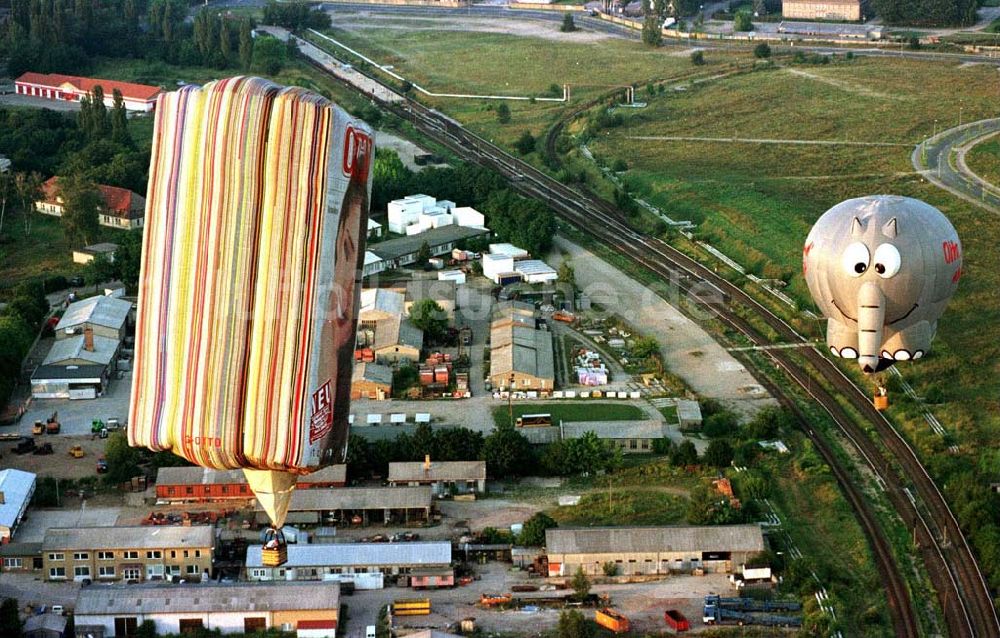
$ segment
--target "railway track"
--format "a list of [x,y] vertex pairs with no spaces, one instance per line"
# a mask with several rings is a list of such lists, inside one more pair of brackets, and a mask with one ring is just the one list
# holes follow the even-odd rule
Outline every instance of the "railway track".
[[[867,462],[899,516],[912,527],[931,581],[935,585],[950,636],[1000,636],[1000,623],[989,590],[973,554],[949,506],[912,449],[881,412],[876,411],[867,396],[832,361],[815,348],[801,348],[799,354],[773,348],[766,355],[821,406]],[[463,128],[457,121],[401,96],[397,101],[377,101],[438,142],[452,149],[460,157],[492,168],[509,179],[515,189],[546,202],[560,216],[669,281],[673,281],[712,314],[759,346],[771,343],[735,309],[740,306],[755,314],[786,343],[806,340],[788,324],[741,289],[665,242],[636,233],[613,205],[589,194],[581,194]],[[832,453],[826,440],[816,434],[803,418],[802,426],[834,471],[867,536],[886,588],[897,636],[918,636],[920,630],[908,591],[880,527],[860,491]],[[881,447],[859,426],[833,393],[814,380],[797,357],[801,356],[849,405],[870,423],[880,438]],[[770,392],[797,411],[781,390],[768,382]],[[702,292],[717,291],[716,300],[706,300]],[[330,72],[324,65],[313,62],[322,70]]]

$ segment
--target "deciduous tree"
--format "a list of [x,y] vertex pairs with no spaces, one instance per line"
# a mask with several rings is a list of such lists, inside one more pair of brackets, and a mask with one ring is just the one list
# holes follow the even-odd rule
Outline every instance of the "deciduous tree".
[[72,237],[86,245],[91,243],[96,237],[99,226],[99,211],[102,204],[102,198],[99,191],[95,185],[80,175],[63,176],[59,181],[58,186],[63,202],[62,222],[68,236]]
[[523,545],[537,547],[544,546],[545,542],[545,530],[559,526],[557,522],[549,516],[542,512],[538,512],[525,521],[518,539],[519,543]]

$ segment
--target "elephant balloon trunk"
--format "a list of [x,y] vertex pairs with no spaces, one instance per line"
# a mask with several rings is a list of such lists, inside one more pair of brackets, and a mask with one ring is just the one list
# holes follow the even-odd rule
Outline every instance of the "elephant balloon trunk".
[[880,348],[882,343],[886,301],[883,293],[878,286],[871,282],[865,282],[858,292],[858,314],[857,318],[858,328],[858,362],[864,372],[869,374],[874,372],[878,369],[880,354]]

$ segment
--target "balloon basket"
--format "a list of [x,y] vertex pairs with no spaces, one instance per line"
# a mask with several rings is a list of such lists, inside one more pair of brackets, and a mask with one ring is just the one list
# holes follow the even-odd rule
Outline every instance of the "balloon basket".
[[287,562],[287,543],[281,531],[271,528],[265,533],[264,544],[262,550],[262,564],[266,567],[277,567]]

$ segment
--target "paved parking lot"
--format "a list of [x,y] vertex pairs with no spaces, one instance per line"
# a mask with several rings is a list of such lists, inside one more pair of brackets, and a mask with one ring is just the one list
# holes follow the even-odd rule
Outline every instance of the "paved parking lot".
[[122,379],[112,379],[108,391],[103,396],[96,399],[73,400],[65,399],[55,399],[33,400],[29,409],[18,424],[18,430],[21,434],[30,436],[32,426],[35,420],[45,421],[54,411],[58,413],[58,417],[61,424],[61,435],[90,435],[92,419],[99,418],[105,421],[109,418],[117,418],[124,424],[127,418],[131,384],[131,373],[127,371]]

